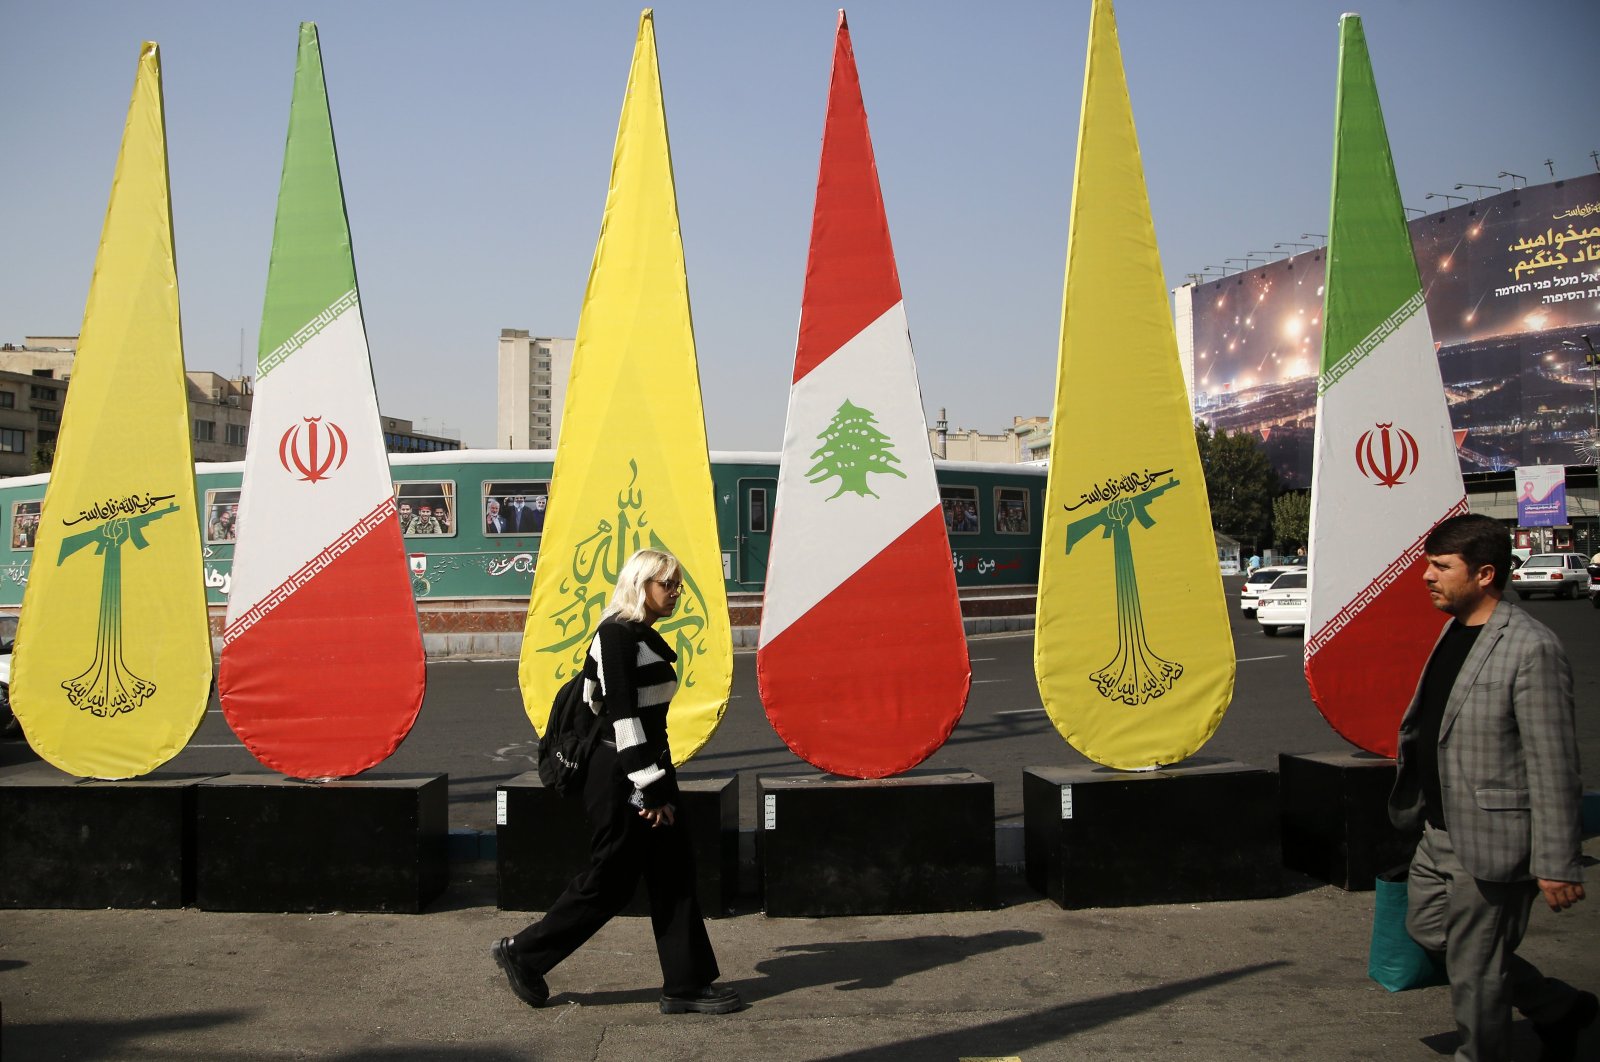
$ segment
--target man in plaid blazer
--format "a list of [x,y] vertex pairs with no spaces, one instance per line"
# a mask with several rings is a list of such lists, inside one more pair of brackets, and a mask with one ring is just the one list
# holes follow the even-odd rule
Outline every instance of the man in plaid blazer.
[[1581,792],[1571,675],[1563,648],[1553,633],[1502,596],[1510,568],[1510,542],[1504,528],[1486,516],[1464,515],[1441,521],[1424,542],[1427,564],[1423,580],[1435,607],[1453,617],[1441,633],[1400,726],[1396,785],[1390,800],[1390,816],[1398,828],[1423,831],[1409,873],[1407,931],[1423,948],[1444,956],[1461,1043],[1455,1057],[1462,1062],[1496,1062],[1510,1058],[1511,1007],[1528,1015],[1545,1047],[1541,1059],[1573,1059],[1579,1036],[1600,1010],[1595,996],[1545,976],[1516,953],[1537,894],[1557,913],[1583,899],[1580,814]]

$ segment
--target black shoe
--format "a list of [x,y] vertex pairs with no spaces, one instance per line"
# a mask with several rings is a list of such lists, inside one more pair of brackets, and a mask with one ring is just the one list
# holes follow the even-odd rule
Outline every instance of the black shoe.
[[543,976],[526,972],[509,950],[510,938],[502,938],[491,945],[491,956],[507,976],[511,989],[518,998],[533,1007],[542,1007],[551,995]]
[[724,1014],[738,1010],[743,1004],[736,990],[712,984],[691,993],[680,995],[661,995],[659,1011],[663,1014],[677,1014],[690,1012],[705,1014]]
[[1544,1024],[1535,1023],[1533,1028],[1544,1046],[1540,1056],[1541,1062],[1569,1062],[1574,1059],[1579,1036],[1600,1014],[1600,1000],[1593,993],[1579,992],[1576,1001],[1560,1019]]

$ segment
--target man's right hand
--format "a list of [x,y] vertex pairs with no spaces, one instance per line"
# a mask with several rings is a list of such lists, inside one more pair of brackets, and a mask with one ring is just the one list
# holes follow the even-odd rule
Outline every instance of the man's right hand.
[[1556,912],[1569,908],[1586,897],[1582,883],[1566,882],[1543,879],[1538,879],[1538,885],[1549,907]]

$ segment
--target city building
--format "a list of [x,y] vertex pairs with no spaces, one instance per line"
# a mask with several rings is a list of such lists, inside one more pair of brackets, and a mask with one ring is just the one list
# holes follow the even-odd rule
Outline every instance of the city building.
[[250,421],[253,379],[246,377],[230,379],[214,372],[186,372],[191,423],[192,450],[196,461],[227,461],[243,459]]
[[[35,449],[56,439],[77,346],[77,336],[26,337],[23,344],[0,344],[0,477],[32,473],[32,460]],[[252,377],[229,378],[207,370],[186,372],[192,446],[196,462],[243,460],[249,433],[253,393]],[[462,449],[459,438],[416,431],[412,421],[382,415],[385,449],[393,453],[417,453]]]
[[572,364],[575,339],[532,336],[524,329],[501,329],[498,351],[497,418],[496,448],[515,449],[553,449],[559,436],[560,420]]
[[1047,460],[1051,436],[1050,417],[1013,417],[1013,426],[998,433],[987,433],[967,428],[949,429],[946,409],[941,408],[935,426],[929,430],[930,449],[935,457],[950,460],[1002,463],[1017,463]]
[[35,451],[39,446],[53,443],[57,437],[66,388],[50,376],[37,376],[28,372],[0,371],[0,476],[26,475],[32,472]]

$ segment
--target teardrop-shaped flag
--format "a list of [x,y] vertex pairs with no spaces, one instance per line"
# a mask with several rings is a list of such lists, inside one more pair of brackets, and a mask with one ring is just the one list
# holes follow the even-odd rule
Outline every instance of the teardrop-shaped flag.
[[668,717],[672,759],[681,765],[710,738],[726,709],[732,682],[732,636],[724,583],[692,322],[651,11],[642,12],[614,152],[609,193],[577,331],[543,534],[520,657],[519,678],[526,714],[542,733],[556,689],[580,667],[622,564],[639,548],[661,549],[679,558],[684,585],[675,613],[655,626],[676,653],[679,683]]
[[303,22],[260,337],[257,371],[219,679],[223,712],[236,733],[260,762],[291,777],[320,778],[352,776],[384,760],[407,735],[418,713],[425,686],[425,660],[384,446],[315,24]]
[[1353,14],[1340,18],[1341,41],[1322,351],[1314,443],[1309,562],[1310,603],[1305,650],[1305,671],[1315,705],[1341,735],[1364,750],[1389,756],[1396,752],[1399,722],[1443,622],[1422,586],[1423,541],[1437,521],[1468,510],[1448,408],[1361,20]]
[[1232,698],[1235,658],[1203,475],[1151,216],[1111,0],[1094,0],[1071,211],[1050,464],[1043,524],[1034,665],[1044,706],[1062,737],[1091,760],[1123,770],[1179,763],[1211,738]]
[[211,680],[211,644],[204,586],[172,230],[159,47],[143,44],[50,477],[42,507],[22,609],[10,691],[13,709],[32,747],[49,762],[70,774],[111,779],[146,774],[182,750],[203,718]]
[[848,26],[842,10],[838,22],[799,332],[776,497],[757,662],[761,698],[774,729],[797,755],[830,773],[863,778],[888,776],[915,766],[943,744],[964,711],[970,684],[970,666],[910,336]]

